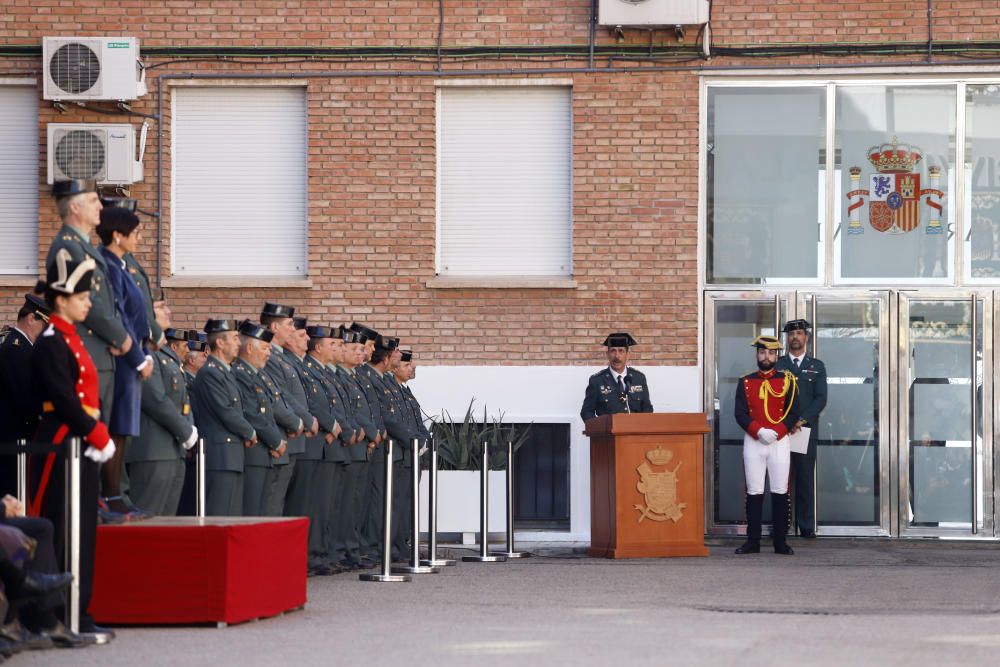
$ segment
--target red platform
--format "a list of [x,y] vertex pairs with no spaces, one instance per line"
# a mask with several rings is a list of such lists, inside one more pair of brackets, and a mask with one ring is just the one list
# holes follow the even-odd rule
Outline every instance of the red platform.
[[89,610],[99,624],[155,624],[236,623],[263,617],[302,607],[306,601],[308,518],[225,517],[160,517],[147,521],[125,525],[98,527],[93,594]]

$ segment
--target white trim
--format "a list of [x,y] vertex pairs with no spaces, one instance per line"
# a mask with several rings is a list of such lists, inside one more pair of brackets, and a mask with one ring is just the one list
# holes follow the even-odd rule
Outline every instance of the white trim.
[[541,76],[530,78],[513,78],[453,79],[435,79],[434,84],[437,88],[446,87],[458,87],[467,86],[474,87],[495,86],[499,87],[506,86],[516,87],[533,86],[564,86],[571,87],[575,84],[572,78],[545,78]]

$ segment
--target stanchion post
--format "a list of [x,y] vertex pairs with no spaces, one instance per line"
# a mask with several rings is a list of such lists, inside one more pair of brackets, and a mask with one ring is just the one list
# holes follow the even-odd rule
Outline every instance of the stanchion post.
[[439,567],[456,565],[456,560],[452,559],[438,558],[437,551],[437,521],[438,499],[438,444],[432,437],[429,443],[429,451],[430,455],[428,485],[428,558],[422,561],[421,565]]
[[[27,488],[27,453],[24,451],[18,451],[16,455],[17,475],[17,497],[22,507],[28,507]],[[15,441],[18,447],[26,447],[28,441],[23,439]]]
[[506,484],[506,550],[498,552],[491,552],[492,555],[503,556],[507,558],[526,558],[531,556],[531,552],[523,552],[515,551],[514,546],[514,517],[513,504],[514,482],[513,464],[514,460],[513,455],[513,442],[508,440],[507,449],[505,478]]
[[67,625],[72,632],[78,633],[80,624],[80,528],[81,512],[80,501],[81,477],[81,440],[75,437],[68,439],[65,463],[65,510],[66,524],[65,537],[66,559],[72,578],[69,588],[66,605]]
[[204,519],[206,515],[206,493],[205,446],[203,437],[197,440],[197,446],[195,466],[196,474],[196,517]]
[[439,567],[421,564],[419,554],[419,458],[420,440],[415,438],[411,443],[412,507],[411,555],[409,565],[393,567],[392,573],[423,574],[440,572]]
[[383,508],[383,532],[382,555],[382,573],[364,573],[359,575],[360,581],[387,582],[406,582],[412,580],[408,574],[392,574],[390,570],[391,564],[391,511],[393,490],[392,479],[392,469],[393,439],[387,439],[385,449],[385,462]]
[[482,451],[480,498],[480,519],[481,537],[480,552],[478,556],[463,556],[463,562],[506,562],[506,556],[489,555],[488,550],[488,482],[489,458],[488,443],[483,440]]

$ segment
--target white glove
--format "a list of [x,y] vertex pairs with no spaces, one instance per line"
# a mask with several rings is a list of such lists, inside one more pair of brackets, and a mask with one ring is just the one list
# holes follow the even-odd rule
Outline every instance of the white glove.
[[104,463],[108,461],[113,457],[116,450],[116,447],[113,441],[109,440],[103,449],[98,449],[92,446],[88,446],[84,453],[85,456],[98,463]]
[[778,436],[775,430],[763,428],[758,431],[757,439],[767,445],[771,444],[777,441]]
[[183,450],[190,450],[194,446],[197,441],[198,437],[198,431],[196,426],[192,426],[192,432],[188,439],[182,443]]

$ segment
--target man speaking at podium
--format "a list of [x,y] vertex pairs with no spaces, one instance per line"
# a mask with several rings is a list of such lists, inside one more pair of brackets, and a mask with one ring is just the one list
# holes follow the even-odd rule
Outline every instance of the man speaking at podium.
[[636,340],[627,332],[611,333],[604,342],[609,367],[591,376],[586,391],[581,413],[584,422],[597,416],[620,413],[650,413],[654,410],[649,397],[649,388],[644,374],[633,368],[628,368],[629,348],[637,344]]

